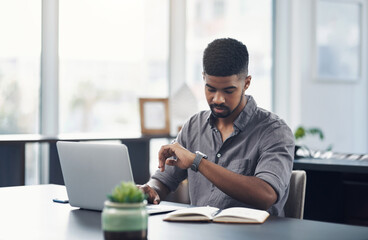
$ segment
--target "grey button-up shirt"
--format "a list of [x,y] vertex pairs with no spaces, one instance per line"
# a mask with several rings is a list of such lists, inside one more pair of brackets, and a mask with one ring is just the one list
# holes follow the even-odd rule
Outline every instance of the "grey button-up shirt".
[[[223,143],[221,135],[214,123],[215,120],[210,111],[203,111],[191,117],[184,125],[176,140],[184,147],[192,152],[200,151],[208,156],[208,160],[213,162],[236,173],[248,176],[255,176],[265,181],[271,185],[277,194],[278,198],[276,202],[268,211],[273,215],[284,216],[283,208],[288,196],[290,178],[293,164],[294,148],[294,138],[292,132],[285,122],[274,114],[258,107],[251,96],[247,96],[248,100],[246,106],[234,122],[234,131]],[[232,198],[220,190],[199,172],[195,172],[190,169],[184,170],[177,167],[170,166],[166,166],[164,172],[158,171],[151,177],[160,181],[172,191],[174,191],[182,180],[188,178],[190,199],[192,205],[201,206],[209,205],[223,209],[238,206],[251,207]]]

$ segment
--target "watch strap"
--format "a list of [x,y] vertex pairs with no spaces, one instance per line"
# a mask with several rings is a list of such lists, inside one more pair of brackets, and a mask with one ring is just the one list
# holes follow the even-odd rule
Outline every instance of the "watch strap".
[[203,158],[207,159],[207,155],[204,154],[199,151],[194,152],[196,153],[196,155],[191,166],[191,168],[193,171],[198,172],[198,168],[200,163],[202,159]]

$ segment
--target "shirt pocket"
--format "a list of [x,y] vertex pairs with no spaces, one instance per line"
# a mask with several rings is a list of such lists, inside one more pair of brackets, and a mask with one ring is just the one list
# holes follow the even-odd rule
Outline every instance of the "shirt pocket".
[[223,165],[225,168],[233,172],[244,175],[252,175],[252,171],[253,173],[255,172],[251,170],[250,159],[236,159],[231,161],[226,165]]

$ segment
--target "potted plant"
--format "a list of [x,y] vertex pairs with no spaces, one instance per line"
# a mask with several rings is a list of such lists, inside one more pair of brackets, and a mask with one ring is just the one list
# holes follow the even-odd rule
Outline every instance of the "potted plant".
[[322,140],[324,139],[324,135],[321,129],[317,128],[304,128],[303,126],[299,126],[296,130],[294,134],[295,139],[298,140],[303,138],[307,135],[318,135],[321,141]]
[[102,214],[102,228],[104,233],[104,237],[106,240],[115,239],[147,239],[148,214],[146,208],[147,201],[146,200],[146,195],[132,182],[122,182],[114,188],[111,195],[108,195],[108,200],[104,204],[104,208]]
[[[310,128],[306,128],[302,126],[299,126],[294,133],[295,140],[300,143],[301,140],[303,139],[307,136],[316,136],[322,141],[324,140],[324,136],[323,132],[320,128],[314,127]],[[310,148],[305,145],[301,145],[299,144],[295,146],[295,150],[294,154],[295,158],[296,159],[302,156],[305,157],[313,157],[312,150],[308,149]],[[332,145],[329,145],[325,151],[329,151],[332,149]],[[299,154],[297,153],[299,149],[302,149],[303,154]]]

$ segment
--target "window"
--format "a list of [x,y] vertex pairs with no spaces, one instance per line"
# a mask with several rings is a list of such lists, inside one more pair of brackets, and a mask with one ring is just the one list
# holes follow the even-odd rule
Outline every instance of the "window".
[[0,33],[1,31],[0,43],[0,134],[19,134],[38,133],[39,125],[40,66],[41,44],[41,0],[30,1],[24,0],[10,0],[8,1],[0,1]]
[[168,97],[168,79],[167,75],[168,55],[168,0],[143,0],[131,1],[109,0],[83,0],[79,1],[63,0],[60,4],[60,31],[59,35],[60,73],[60,129],[61,133],[78,132],[114,132],[135,133],[140,132],[139,110],[138,97]]
[[262,0],[258,1],[244,0],[235,1],[229,0],[211,0],[207,1],[195,0],[187,0],[187,51],[186,62],[187,72],[187,83],[199,101],[200,103],[199,108],[204,109],[208,108],[204,95],[202,76],[202,59],[203,51],[208,43],[217,38],[225,38],[230,37],[241,41],[247,46],[250,57],[249,64],[249,73],[252,77],[251,85],[246,94],[253,95],[256,101],[259,106],[271,110],[272,88],[272,9],[272,0]]
[[316,39],[318,52],[317,57],[317,77],[322,80],[348,81],[353,81],[360,78],[361,54],[362,50],[361,41],[361,17],[362,3],[353,1],[321,1],[323,0],[317,2],[317,8]]
[[[178,4],[179,1],[159,0],[138,0],[132,1],[110,0],[58,0],[59,20],[59,64],[58,68],[59,78],[59,133],[79,133],[83,132],[108,133],[122,133],[126,135],[135,135],[140,132],[139,97],[153,97],[164,98],[169,96],[168,64],[169,60],[169,33],[169,17],[169,4]],[[250,53],[250,74],[254,77],[248,93],[254,95],[259,105],[270,109],[271,93],[272,11],[272,0],[251,1],[247,0],[230,1],[226,0],[186,0],[187,16],[180,15],[182,24],[186,20],[187,29],[180,28],[186,35],[186,48],[183,55],[178,56],[184,62],[185,57],[186,81],[191,91],[181,91],[187,95],[194,93],[203,108],[208,107],[204,99],[202,76],[202,53],[207,44],[217,37],[231,37],[239,39],[247,45]],[[5,0],[0,2],[0,134],[8,134],[39,133],[40,97],[41,39],[41,14],[44,10],[46,16],[54,16],[47,7],[42,10],[42,0]],[[39,160],[39,156],[43,152],[38,144],[28,144],[26,150],[26,184],[32,184],[48,177],[42,176],[48,165]],[[159,138],[151,147],[156,149],[161,143]],[[181,45],[174,41],[170,46],[174,48]],[[57,10],[57,3],[51,7]],[[192,107],[186,100],[185,104]],[[56,99],[47,99],[51,102]]]

